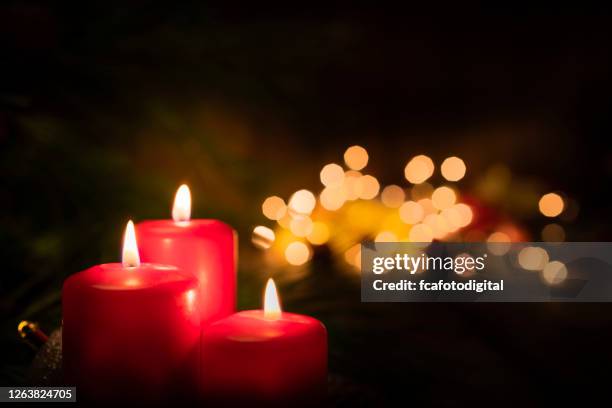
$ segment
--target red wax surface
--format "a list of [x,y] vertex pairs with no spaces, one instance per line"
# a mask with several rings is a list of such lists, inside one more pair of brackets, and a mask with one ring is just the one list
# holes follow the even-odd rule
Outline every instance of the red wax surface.
[[215,403],[235,406],[264,405],[310,405],[325,398],[327,384],[327,332],[322,323],[312,317],[283,312],[278,319],[265,319],[262,310],[252,310],[238,313],[204,328],[201,341],[201,385],[204,399]]
[[113,398],[147,400],[157,400],[174,395],[187,395],[197,389],[200,329],[197,292],[198,285],[197,280],[174,267],[146,263],[134,268],[124,268],[120,263],[96,266],[71,276],[65,282],[63,288],[63,362],[67,384],[76,385],[80,398],[97,401]]
[[145,262],[158,263],[177,266],[196,277],[200,284],[200,313],[203,323],[209,323],[234,313],[236,301],[236,244],[235,233],[231,227],[217,220],[194,220],[182,222],[175,222],[171,220],[158,220],[139,223],[136,227],[136,231],[141,259]]

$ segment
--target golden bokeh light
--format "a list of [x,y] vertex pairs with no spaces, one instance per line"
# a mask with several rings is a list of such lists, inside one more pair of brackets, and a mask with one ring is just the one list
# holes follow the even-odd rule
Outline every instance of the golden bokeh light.
[[433,233],[433,238],[440,240],[444,238],[450,231],[448,223],[444,217],[438,214],[428,214],[423,220],[423,224],[424,224],[430,227]]
[[326,187],[321,193],[319,197],[320,202],[322,207],[330,211],[335,211],[339,209],[343,206],[347,199],[347,190],[343,187]]
[[466,204],[462,203],[459,203],[452,207],[453,208],[460,214],[461,220],[461,221],[458,227],[463,228],[467,226],[472,222],[473,216],[473,212],[471,208],[471,207]]
[[395,242],[399,241],[397,236],[394,232],[390,231],[380,231],[376,236],[374,241],[377,242]]
[[543,228],[541,232],[542,240],[546,242],[561,242],[565,241],[565,231],[561,225],[554,223],[552,223],[547,225]]
[[392,252],[396,250],[398,245],[399,239],[396,233],[392,231],[388,230],[383,230],[376,235],[374,239],[376,250],[388,256],[392,256]]
[[344,181],[343,186],[346,193],[346,200],[357,200],[361,196],[363,188],[362,183],[362,179],[363,175],[359,171],[355,171],[351,170],[346,172]]
[[431,199],[427,198],[424,198],[417,201],[417,203],[421,206],[423,210],[425,215],[436,213],[438,212]]
[[320,179],[323,185],[327,187],[338,187],[342,186],[345,177],[344,170],[341,166],[335,163],[330,163],[323,167],[320,173]]
[[494,255],[500,256],[504,255],[509,251],[511,244],[511,238],[505,233],[500,231],[496,231],[489,236],[487,240],[487,247],[489,252]]
[[446,159],[443,162],[440,169],[442,175],[446,180],[454,182],[458,181],[464,177],[466,172],[466,166],[463,160],[457,157],[453,156]]
[[555,193],[549,193],[542,196],[539,201],[539,209],[542,214],[547,217],[555,217],[561,214],[564,208],[564,202],[561,196]]
[[312,232],[313,228],[313,224],[312,219],[308,216],[295,216],[290,222],[290,231],[296,236],[301,237],[305,237]]
[[549,257],[547,251],[540,247],[531,246],[527,246],[520,251],[518,255],[518,262],[521,267],[526,270],[535,271],[543,270],[549,261]]
[[432,176],[435,168],[433,161],[427,156],[423,155],[419,155],[414,157],[409,161],[404,170],[404,174],[406,179],[411,183],[415,184],[419,184],[424,182]]
[[402,221],[407,224],[416,224],[420,222],[424,217],[424,212],[423,207],[419,204],[413,201],[407,201],[400,206],[399,210],[399,214]]
[[288,205],[289,211],[295,214],[304,215],[310,215],[316,205],[316,201],[315,197],[311,191],[303,189],[294,193],[290,199]]
[[377,196],[380,189],[380,185],[377,179],[370,175],[365,175],[360,178],[361,190],[359,196],[360,199],[369,200],[374,198]]
[[[542,240],[548,242],[563,242],[566,238],[565,228],[559,224],[575,218],[578,210],[572,211],[572,200],[559,193],[540,194],[537,183],[513,178],[505,165],[492,166],[488,171],[473,175],[475,183],[464,196],[456,183],[465,178],[467,171],[466,161],[456,156],[445,157],[440,166],[441,178],[432,178],[436,170],[433,160],[424,154],[411,157],[404,168],[404,177],[412,184],[406,187],[392,183],[383,187],[376,176],[362,173],[369,160],[368,152],[362,146],[353,145],[344,152],[345,167],[341,162],[325,164],[318,173],[323,187],[316,199],[311,191],[304,189],[297,191],[287,200],[277,196],[267,197],[261,205],[264,216],[279,224],[273,229],[260,225],[253,229],[251,241],[258,249],[270,249],[261,254],[272,266],[303,265],[311,260],[315,246],[326,245],[334,256],[344,257],[349,265],[360,267],[361,239],[372,239],[386,248],[394,245],[382,244],[409,241],[420,245],[423,252],[433,240],[467,242],[486,242],[489,253],[496,255],[513,254],[507,260],[528,270],[541,271],[543,280],[551,284],[565,279],[568,272],[557,263],[549,262],[547,250],[532,247],[510,252],[512,242],[525,242],[533,238],[530,221],[538,201],[539,211],[547,217],[560,217],[550,221],[541,231]],[[295,273],[307,273],[306,269],[295,269]],[[463,276],[476,272],[465,270]],[[433,187],[440,181],[447,184]]]
[[395,185],[388,185],[382,190],[381,195],[381,200],[384,205],[390,208],[399,208],[402,204],[406,198],[405,194],[404,189],[399,186]]
[[557,285],[565,281],[568,275],[568,271],[564,263],[557,261],[550,261],[544,268],[542,272],[542,277],[544,281],[548,284],[553,285]]
[[269,249],[273,244],[275,240],[275,234],[273,230],[267,227],[263,226],[256,226],[253,231],[252,236],[252,242],[257,248],[264,249]]
[[415,224],[411,229],[409,234],[409,238],[410,242],[416,242],[427,243],[431,242],[434,238],[434,233],[431,227],[425,224]]
[[311,252],[308,246],[304,242],[296,241],[289,244],[285,250],[285,257],[288,263],[295,266],[303,265],[305,263],[310,259]]
[[353,266],[358,269],[362,268],[361,267],[361,244],[355,244],[345,252],[344,257],[347,263]]
[[262,204],[262,211],[265,217],[271,220],[277,221],[284,217],[287,211],[287,207],[284,200],[277,196],[273,196],[266,198]]
[[448,208],[454,205],[456,201],[456,194],[454,190],[447,186],[443,186],[434,190],[433,194],[431,199],[434,207],[440,210]]
[[455,205],[453,207],[445,209],[441,211],[440,216],[446,220],[448,226],[449,232],[454,232],[458,230],[462,226],[463,222],[462,214],[457,209]]
[[312,231],[306,237],[309,242],[314,245],[323,245],[328,241],[330,236],[330,232],[329,228],[326,223],[318,221],[313,223],[312,227]]
[[286,229],[289,229],[290,227],[290,223],[293,218],[289,212],[286,212],[284,216],[277,221],[278,224],[282,227]]
[[357,145],[349,147],[344,154],[344,159],[345,163],[350,169],[355,170],[359,170],[363,169],[367,165],[369,157],[366,149]]

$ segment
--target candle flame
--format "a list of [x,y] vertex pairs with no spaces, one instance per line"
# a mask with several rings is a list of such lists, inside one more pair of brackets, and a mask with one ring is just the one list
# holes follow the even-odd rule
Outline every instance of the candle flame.
[[264,317],[268,319],[278,319],[281,314],[281,309],[278,296],[276,287],[274,282],[271,277],[267,282],[265,290],[264,303]]
[[136,267],[140,266],[140,259],[137,244],[134,226],[132,220],[129,220],[125,230],[123,246],[122,263],[124,267]]
[[189,188],[186,184],[182,184],[178,189],[176,193],[172,213],[172,217],[175,222],[185,222],[190,220],[191,212],[191,196]]

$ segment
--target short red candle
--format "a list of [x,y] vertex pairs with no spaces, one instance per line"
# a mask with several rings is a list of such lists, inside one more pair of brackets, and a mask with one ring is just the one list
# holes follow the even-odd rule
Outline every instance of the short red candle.
[[[154,401],[168,397],[190,395],[197,386],[199,354],[200,322],[197,301],[198,281],[175,267],[153,264],[139,264],[137,253],[124,256],[124,264],[102,264],[73,275],[66,280],[63,287],[63,360],[66,379],[68,384],[77,386],[79,398],[93,401],[108,400],[115,398]],[[126,266],[126,257],[134,259],[132,266]],[[126,242],[129,234],[126,229]]]
[[144,262],[152,262],[177,266],[196,277],[200,285],[200,313],[203,323],[214,321],[234,313],[236,301],[236,240],[234,230],[223,222],[210,219],[190,220],[190,195],[186,186],[181,186],[177,194],[173,211],[173,220],[165,220],[145,221],[137,225],[140,253]]
[[[234,406],[264,405],[268,406],[297,405],[315,405],[321,403],[325,396],[327,385],[327,333],[322,323],[315,319],[307,316],[283,312],[278,307],[278,313],[272,315],[266,310],[253,310],[240,312],[206,327],[203,331],[201,342],[201,386],[205,401],[213,403]],[[273,282],[269,281],[266,293],[270,293]]]

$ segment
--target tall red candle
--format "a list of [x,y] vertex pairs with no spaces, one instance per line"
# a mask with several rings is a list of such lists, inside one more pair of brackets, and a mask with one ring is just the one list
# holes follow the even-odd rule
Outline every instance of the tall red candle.
[[300,406],[304,405],[313,406],[322,403],[326,393],[327,381],[327,333],[322,323],[311,317],[281,311],[273,280],[268,280],[263,310],[253,310],[240,312],[204,328],[201,340],[201,385],[204,399],[213,404],[228,406]]
[[199,354],[200,322],[197,301],[198,281],[174,266],[140,263],[133,225],[130,220],[125,233],[123,263],[98,265],[69,277],[63,285],[63,362],[67,383],[76,385],[80,400],[100,401],[118,398],[151,401],[193,394],[197,386]]
[[183,184],[177,192],[172,213],[174,220],[159,220],[142,222],[137,225],[142,261],[175,265],[196,277],[200,285],[200,313],[203,324],[231,315],[235,311],[236,297],[236,239],[234,230],[223,222],[211,219],[190,220],[191,199],[188,187]]

